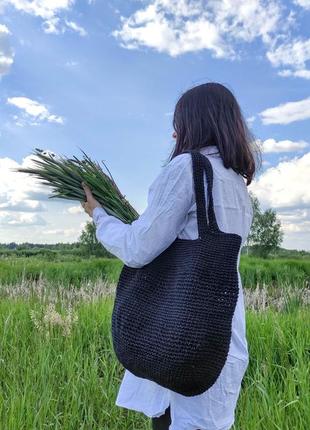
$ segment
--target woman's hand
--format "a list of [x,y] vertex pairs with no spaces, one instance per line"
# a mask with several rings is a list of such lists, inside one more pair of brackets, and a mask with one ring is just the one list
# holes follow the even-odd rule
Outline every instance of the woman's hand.
[[85,201],[81,201],[81,205],[82,205],[86,213],[91,217],[93,216],[93,211],[95,208],[96,207],[102,207],[102,205],[95,199],[89,186],[83,182],[82,181],[82,186],[85,192],[86,198],[86,203]]

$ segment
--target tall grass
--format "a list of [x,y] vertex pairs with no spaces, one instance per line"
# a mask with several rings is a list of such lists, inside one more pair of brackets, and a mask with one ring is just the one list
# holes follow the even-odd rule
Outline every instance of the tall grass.
[[[52,282],[59,282],[79,286],[84,280],[95,281],[99,278],[116,282],[123,264],[121,260],[114,258],[100,258],[86,259],[76,258],[75,261],[72,257],[62,261],[49,261],[37,257],[0,259],[0,283],[15,284],[23,278],[30,281],[37,279],[41,276]],[[273,259],[267,260],[253,257],[241,256],[240,265],[240,270],[243,286],[246,288],[256,288],[257,285],[267,285],[271,287],[281,286],[285,284],[303,287],[310,286],[310,259],[301,260],[287,259]]]
[[270,310],[262,313],[247,312],[247,325],[250,359],[250,363],[243,381],[243,387],[238,404],[237,419],[235,428],[239,430],[274,430],[305,430],[310,428],[310,367],[309,363],[310,343],[310,314],[309,309],[298,309],[293,312],[277,313]]
[[263,259],[254,257],[242,256],[240,260],[240,271],[244,287],[252,287],[258,284],[271,286],[280,285],[284,283],[298,285],[302,285],[306,282],[310,286],[310,259],[300,260],[302,259]]
[[[149,418],[140,413],[115,406],[115,400],[124,370],[114,354],[111,335],[111,317],[115,284],[123,263],[116,259],[97,259],[48,262],[39,258],[19,258],[0,261],[0,430],[35,430],[39,429],[68,430],[151,430]],[[236,413],[235,430],[308,430],[310,426],[310,389],[309,383],[310,327],[309,260],[265,260],[241,256],[241,274],[245,291],[245,300],[247,307],[247,334],[250,356],[249,366],[245,375]]]
[[[31,318],[32,311],[44,315],[48,308],[36,299],[3,299],[0,303],[0,328],[1,338],[0,361],[0,428],[7,430],[31,430],[36,429],[73,430],[79,429],[90,430],[151,430],[149,418],[140,413],[115,406],[115,400],[124,370],[114,355],[110,330],[110,322],[113,300],[110,296],[92,303],[78,303],[75,308],[78,319],[72,326],[70,335],[65,336],[57,318],[49,320],[50,324],[40,331]],[[250,310],[247,314],[247,328],[250,357],[250,362],[243,381],[243,386],[236,413],[235,430],[308,430],[310,425],[309,355],[310,345],[310,314],[308,308],[300,308],[289,312],[275,312],[271,310],[259,313]],[[56,309],[59,314],[65,315],[65,306],[58,302]]]
[[55,284],[60,283],[67,285],[74,285],[78,288],[82,282],[89,281],[94,281],[98,279],[106,279],[110,281],[115,281],[119,275],[122,264],[121,260],[115,259],[102,258],[94,259],[78,259],[75,261],[43,261],[39,258],[12,258],[5,260],[0,260],[0,284],[9,284],[13,285],[24,280],[25,281],[39,280],[42,276],[48,281]]

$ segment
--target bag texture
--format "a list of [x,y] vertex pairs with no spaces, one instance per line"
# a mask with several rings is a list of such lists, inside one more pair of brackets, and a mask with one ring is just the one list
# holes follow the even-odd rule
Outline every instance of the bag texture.
[[[214,212],[212,191],[213,185],[213,170],[209,159],[197,150],[187,150],[191,154],[197,211],[198,236],[195,240],[176,238],[173,243],[149,263],[139,268],[133,268],[124,264],[117,283],[111,323],[113,345],[115,353],[120,363],[136,376],[149,379],[164,387],[186,396],[191,396],[201,394],[213,385],[218,377],[227,359],[231,338],[232,320],[238,297],[238,274],[237,261],[242,239],[240,235],[221,231],[218,226]],[[208,206],[205,201],[204,171],[207,177]]]

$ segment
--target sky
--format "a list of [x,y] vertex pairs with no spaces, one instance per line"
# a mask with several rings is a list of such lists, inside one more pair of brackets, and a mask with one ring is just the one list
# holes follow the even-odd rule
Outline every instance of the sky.
[[258,197],[263,210],[270,208],[276,210],[284,232],[283,248],[310,250],[310,0],[281,1],[277,0],[110,0],[0,0],[0,243],[16,242],[51,243],[77,241],[89,217],[78,202],[49,198],[51,190],[29,175],[13,172],[12,168],[30,165],[34,148],[47,149],[61,155],[82,157],[81,149],[98,162],[104,160],[122,192],[140,214],[146,207],[148,187],[159,173],[174,145],[172,119],[174,108],[179,97],[192,86],[211,81],[220,82],[232,91],[253,134],[263,149],[263,165],[248,188]]

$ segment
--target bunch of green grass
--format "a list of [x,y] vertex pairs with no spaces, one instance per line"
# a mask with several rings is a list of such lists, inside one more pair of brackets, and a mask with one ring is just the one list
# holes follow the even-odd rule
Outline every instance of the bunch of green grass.
[[42,183],[52,187],[52,195],[48,198],[60,198],[74,200],[85,201],[85,193],[81,183],[84,182],[90,187],[95,198],[101,205],[105,209],[107,213],[116,217],[126,223],[130,223],[138,218],[139,214],[130,204],[126,199],[117,186],[109,170],[104,162],[102,162],[107,170],[108,174],[105,173],[97,162],[92,160],[80,147],[84,158],[80,161],[77,157],[69,158],[62,156],[55,157],[54,154],[46,154],[42,149],[36,148],[33,153],[38,159],[34,158],[35,167],[17,168],[12,170],[30,174],[40,179]]

